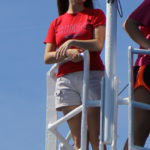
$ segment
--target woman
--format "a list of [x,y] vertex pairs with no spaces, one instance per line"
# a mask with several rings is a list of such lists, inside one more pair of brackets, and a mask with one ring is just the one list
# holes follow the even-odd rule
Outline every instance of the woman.
[[[101,10],[97,9],[93,9],[93,4],[92,0],[57,0],[59,15],[51,24],[49,28],[47,36],[44,42],[46,43],[45,53],[44,60],[46,64],[50,64],[60,62],[62,62],[66,57],[72,60],[64,63],[58,68],[56,88],[56,100],[55,98],[56,105],[56,109],[63,112],[64,116],[65,115],[80,105],[81,105],[82,91],[83,67],[83,61],[80,53],[85,50],[89,50],[90,54],[90,79],[89,84],[88,99],[93,100],[100,99],[100,82],[102,75],[103,77],[104,66],[101,59],[99,55],[102,50],[104,44],[105,34],[105,15]],[[93,150],[98,150],[99,136],[99,108],[88,108],[88,131],[89,139],[91,143]],[[80,134],[81,118],[81,114],[80,114],[67,121],[70,127],[75,146],[75,150],[78,150],[80,147]]]
[[[124,24],[124,28],[131,38],[140,45],[140,48],[145,49],[150,49],[150,0],[144,0],[144,1],[127,19]],[[134,97],[135,101],[138,101],[143,103],[150,104],[150,56],[146,55],[143,55],[139,54],[135,64],[134,71],[134,81],[135,79],[134,88]],[[135,108],[134,111],[134,144],[139,146],[144,147],[147,138],[148,138],[150,131],[150,111],[145,110],[143,109]],[[128,148],[128,142],[126,142],[124,149],[125,150],[129,149]]]

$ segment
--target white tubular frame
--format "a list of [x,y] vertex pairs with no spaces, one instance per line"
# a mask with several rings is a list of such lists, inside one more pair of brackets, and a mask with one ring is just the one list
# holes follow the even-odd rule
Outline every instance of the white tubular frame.
[[105,125],[104,134],[104,143],[110,145],[112,144],[113,140],[112,138],[113,134],[113,124],[115,117],[114,109],[115,103],[115,94],[114,87],[116,80],[116,48],[117,30],[117,0],[111,1],[109,0],[109,2],[107,2],[107,6],[106,11],[107,11],[106,16],[106,31],[105,54],[105,95],[104,116],[105,114],[104,121],[104,127]]
[[83,91],[82,104],[82,114],[81,129],[81,148],[82,150],[86,150],[87,144],[87,106],[86,104],[88,92],[88,88],[89,74],[89,55],[88,51],[85,51],[84,54],[84,67],[83,82],[83,89],[82,93]]
[[133,115],[134,111],[133,112],[134,108],[135,107],[141,108],[143,109],[150,110],[150,105],[139,102],[134,101],[134,97],[133,94],[134,96],[133,92],[134,94],[133,88],[134,90],[133,85],[133,69],[132,71],[133,65],[133,55],[136,54],[145,54],[150,55],[150,51],[142,49],[139,49],[133,48],[130,46],[129,45],[128,52],[128,66],[129,70],[128,74],[129,78],[129,99],[128,112],[129,124],[128,139],[129,139],[128,142],[128,149],[131,150],[150,150],[150,149],[141,147],[139,146],[134,145],[134,138],[133,134],[134,136],[133,130],[134,132],[134,113]]
[[54,93],[55,87],[54,89],[55,85],[55,79],[52,78],[54,70],[58,67],[57,66],[55,63],[55,66],[54,64],[52,68],[51,66],[51,68],[47,73],[47,94],[46,115],[46,142],[45,149],[47,150],[54,149],[52,150],[57,150],[57,137],[53,135],[53,133],[48,131],[48,124],[51,123],[55,122],[57,119],[57,113],[55,109]]
[[[70,134],[65,138],[57,131],[58,126],[60,125],[74,116],[82,112],[81,130],[81,148],[82,150],[86,150],[87,140],[85,137],[87,137],[87,108],[90,107],[100,107],[101,103],[100,100],[91,101],[87,99],[88,88],[89,72],[89,65],[90,61],[89,58],[89,54],[88,50],[85,50],[84,55],[84,66],[83,83],[83,90],[82,105],[78,107],[63,117],[57,120],[50,120],[50,117],[49,120],[49,124],[47,120],[47,125],[47,134],[49,133],[48,131],[49,131],[54,134],[49,137],[49,139],[47,136],[46,140],[47,142],[45,143],[52,143],[50,144],[52,145],[48,144],[50,146],[46,146],[46,150],[49,150],[53,148],[53,150],[57,150],[57,146],[52,146],[53,145],[57,144],[57,140],[58,138],[61,142],[60,147],[59,145],[59,150],[73,150],[73,147],[69,144]],[[51,99],[51,102],[50,101],[50,100],[47,100],[47,106],[49,103],[53,103],[54,103],[54,98],[53,100]],[[53,71],[57,66],[56,64],[52,67],[51,71],[53,72]],[[53,112],[51,112],[47,111],[47,117],[51,114],[53,114]],[[55,111],[56,114],[56,112],[54,104],[53,105],[53,109],[50,111]],[[51,140],[52,142],[55,138],[55,143],[50,142]],[[48,71],[48,76],[49,78],[50,74]],[[52,72],[51,75],[52,76],[53,76]],[[50,84],[49,81],[48,84]],[[50,89],[49,86],[48,88]],[[48,90],[47,92],[49,93]]]

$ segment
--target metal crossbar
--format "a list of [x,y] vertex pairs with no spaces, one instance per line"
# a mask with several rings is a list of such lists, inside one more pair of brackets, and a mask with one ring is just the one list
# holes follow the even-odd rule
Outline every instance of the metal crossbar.
[[148,110],[150,110],[150,105],[148,104],[146,104],[139,102],[134,101],[133,90],[134,89],[133,86],[133,70],[132,72],[133,64],[133,55],[136,54],[145,54],[150,55],[150,51],[143,49],[131,48],[133,47],[129,46],[128,51],[128,66],[129,70],[128,74],[129,78],[129,101],[128,110],[129,124],[128,139],[129,139],[128,142],[128,150],[150,150],[150,149],[146,148],[144,148],[134,145],[134,138],[133,134],[134,128],[134,121],[133,123],[134,117],[133,113],[134,107],[136,107]]

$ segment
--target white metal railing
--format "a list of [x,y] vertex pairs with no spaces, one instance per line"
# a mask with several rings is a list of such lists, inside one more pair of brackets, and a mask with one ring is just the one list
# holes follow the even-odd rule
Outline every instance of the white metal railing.
[[104,116],[104,137],[103,142],[106,144],[111,145],[113,142],[113,135],[112,137],[113,128],[114,124],[113,123],[115,115],[113,111],[115,104],[115,94],[114,87],[112,86],[116,85],[116,51],[117,33],[117,0],[111,0],[107,1],[106,10],[106,33],[105,38],[106,36],[105,43],[105,92],[104,90],[105,95]]
[[[49,117],[49,123],[47,120],[47,131],[48,129],[47,136],[47,140],[51,140],[53,141],[58,139],[62,142],[60,145],[59,149],[62,150],[73,150],[72,146],[69,143],[68,139],[70,139],[70,135],[69,138],[64,138],[57,130],[58,126],[60,125],[74,116],[81,112],[82,112],[81,131],[81,148],[82,150],[86,150],[86,142],[87,124],[87,107],[100,107],[101,104],[99,99],[94,101],[87,100],[88,78],[89,80],[89,61],[90,63],[89,56],[89,52],[86,50],[85,49],[84,56],[84,66],[83,85],[83,90],[82,105],[72,111],[63,117],[57,120],[58,119],[56,119],[52,121]],[[49,79],[50,77],[52,82],[57,80],[53,79],[52,79],[55,75],[55,73],[54,73],[57,67],[56,63],[55,65],[53,65],[47,75]],[[54,103],[54,96],[49,96],[49,91],[46,92],[48,92],[48,96],[47,103],[49,104],[53,103]],[[53,104],[53,108],[51,111],[51,113],[48,111],[47,113],[53,114],[57,113],[56,112],[54,105],[55,104]],[[52,147],[52,145],[48,144],[47,145],[46,150],[50,150]],[[49,131],[54,134],[53,136],[51,135],[48,139],[48,133]],[[53,146],[53,150],[57,150],[57,146]],[[54,87],[55,87],[55,85],[50,83],[47,84],[49,84]],[[51,92],[50,94],[54,95],[55,94]],[[50,89],[52,88],[48,87],[49,89],[47,90],[52,90]],[[58,143],[56,142],[53,145]],[[52,112],[53,111],[55,111],[55,113]],[[50,142],[48,141],[47,141],[48,143]],[[53,91],[54,93],[54,90]]]
[[53,135],[53,133],[48,131],[48,124],[51,123],[55,122],[57,119],[57,113],[55,109],[54,93],[55,89],[55,81],[56,81],[55,77],[54,73],[55,75],[55,70],[57,69],[57,65],[56,64],[51,67],[51,68],[47,73],[47,94],[46,115],[46,142],[45,149],[47,150],[54,149],[52,150],[57,150],[57,137]]
[[133,82],[133,69],[132,71],[133,65],[133,55],[136,54],[145,54],[150,55],[150,51],[149,50],[141,49],[131,48],[133,47],[129,46],[128,51],[128,66],[129,70],[128,74],[129,78],[129,99],[128,112],[129,124],[128,143],[128,150],[150,150],[150,149],[141,147],[139,146],[134,145],[134,138],[133,134],[134,128],[134,123],[133,121],[134,117],[133,112],[134,114],[134,107],[142,108],[143,109],[150,110],[150,105],[139,102],[134,101],[133,91],[134,87]]
[[[55,78],[53,79],[55,75],[55,71],[58,65],[54,65],[50,70],[47,75],[48,76],[48,92],[47,90],[48,96],[47,102],[48,106],[46,107],[52,106],[49,108],[47,108],[47,115],[49,116],[50,115],[47,120],[47,131],[48,129],[47,136],[47,143],[51,143],[52,144],[47,144],[46,150],[57,150],[57,139],[58,139],[62,142],[59,146],[59,150],[73,150],[73,147],[69,144],[69,140],[71,137],[71,133],[69,132],[66,138],[61,135],[57,130],[58,127],[67,120],[81,112],[82,112],[81,136],[81,148],[82,150],[86,150],[86,139],[87,123],[86,125],[87,119],[87,107],[100,107],[101,105],[100,124],[100,140],[99,149],[104,150],[104,145],[110,145],[112,146],[112,150],[116,150],[117,132],[117,121],[118,105],[127,105],[128,103],[128,98],[118,98],[118,81],[116,77],[114,78],[113,87],[115,100],[113,109],[112,110],[108,109],[104,111],[105,107],[105,81],[104,77],[101,82],[101,101],[99,100],[92,101],[88,100],[87,99],[88,80],[89,72],[89,56],[88,51],[85,51],[84,56],[84,67],[83,88],[83,96],[82,98],[83,104],[69,113],[63,117],[57,120],[57,116],[54,104],[54,98]],[[112,138],[112,142],[110,143],[105,142],[104,136],[106,128],[105,124],[104,123],[104,119],[107,117],[109,120],[111,116],[106,116],[105,111],[108,111],[113,112],[114,115],[112,125],[111,127],[112,129],[110,134]],[[49,138],[49,133],[53,133],[52,134]],[[49,78],[51,78],[50,82]],[[49,86],[50,84],[51,86],[50,88]],[[52,118],[54,117],[55,119]]]

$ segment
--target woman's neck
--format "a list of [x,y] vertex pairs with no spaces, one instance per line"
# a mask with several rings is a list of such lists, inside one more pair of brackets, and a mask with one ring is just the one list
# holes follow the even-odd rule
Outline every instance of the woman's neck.
[[84,4],[77,4],[69,3],[68,13],[76,13],[81,11],[85,9]]

